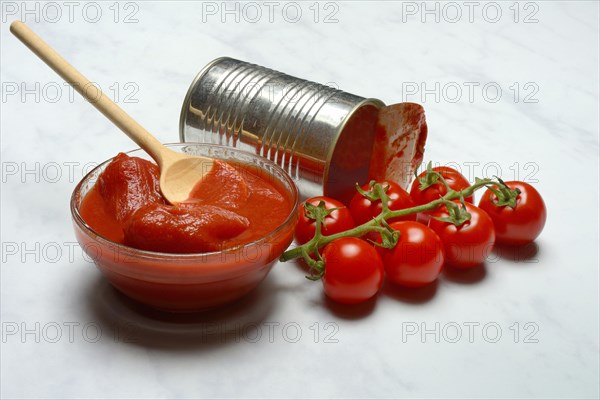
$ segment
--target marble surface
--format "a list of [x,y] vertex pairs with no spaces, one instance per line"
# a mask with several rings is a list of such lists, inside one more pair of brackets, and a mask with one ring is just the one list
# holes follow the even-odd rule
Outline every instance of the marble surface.
[[[1,398],[350,398],[599,398],[599,255],[598,251],[599,143],[599,4],[591,1],[437,3],[359,1],[242,3],[150,2],[42,3],[2,2],[1,47],[1,243]],[[21,17],[162,141],[177,142],[179,112],[184,95],[194,75],[212,58],[228,55],[389,102],[414,101],[426,106],[429,128],[426,159],[458,164],[469,177],[495,174],[534,182],[546,199],[549,217],[546,228],[534,247],[522,252],[501,250],[483,268],[468,276],[444,275],[433,289],[413,294],[386,287],[378,300],[352,310],[339,307],[325,300],[320,283],[309,283],[295,263],[277,265],[260,288],[239,304],[201,316],[173,317],[142,309],[113,290],[75,244],[67,203],[76,183],[90,166],[134,145],[70,89],[8,32],[9,22]]]

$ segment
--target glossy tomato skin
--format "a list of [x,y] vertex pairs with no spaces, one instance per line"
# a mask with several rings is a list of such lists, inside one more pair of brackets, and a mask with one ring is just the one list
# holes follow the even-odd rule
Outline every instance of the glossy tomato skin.
[[376,295],[382,285],[384,276],[384,267],[380,256],[373,246],[361,239],[353,237],[346,237],[335,240],[326,246],[322,255],[325,265],[325,272],[322,279],[325,293],[331,299],[342,304],[354,304],[366,301]]
[[444,246],[441,240],[433,230],[422,224],[412,221],[402,221],[390,224],[390,227],[400,233],[400,239],[394,248],[389,249],[377,247],[383,262],[386,274],[386,278],[395,284],[406,287],[422,287],[435,281],[441,272],[444,264]]
[[295,232],[296,241],[300,244],[304,244],[314,237],[316,227],[315,220],[306,217],[304,209],[304,204],[308,202],[313,205],[317,206],[320,201],[324,201],[326,209],[339,208],[326,216],[324,225],[322,227],[321,233],[326,236],[344,231],[355,227],[355,223],[349,210],[343,203],[331,198],[323,196],[319,196],[308,199],[300,205],[299,210],[298,224],[296,225]]
[[[423,191],[419,190],[420,183],[418,179],[415,179],[412,183],[410,191],[410,195],[416,205],[422,205],[438,199],[448,192],[442,183],[438,182],[432,185]],[[444,178],[451,189],[458,191],[464,189],[470,186],[469,181],[458,171],[452,168],[444,166],[433,167],[432,170],[440,173]],[[473,196],[469,196],[465,198],[465,202],[473,203]],[[426,170],[418,176],[420,178],[426,176]]]
[[[382,210],[382,204],[381,200],[371,201],[357,192],[352,199],[349,206],[350,211],[356,224],[360,225],[369,221],[380,214]],[[397,210],[414,207],[415,205],[409,194],[400,186],[394,182],[388,181],[378,182],[384,185],[389,185],[389,188],[386,192],[390,199],[388,202],[388,208],[391,210]],[[390,219],[386,222],[390,223],[398,221],[416,221],[416,214],[412,214],[406,216]],[[364,191],[370,191],[369,184],[361,186]]]
[[432,217],[449,217],[446,207],[442,207],[433,213],[429,223],[429,227],[438,234],[444,245],[446,265],[458,268],[471,268],[481,265],[486,259],[492,251],[495,240],[495,232],[492,220],[485,211],[469,203],[465,203],[468,211],[471,215],[471,219],[458,227],[452,223],[440,221]]
[[494,224],[496,233],[496,239],[498,243],[510,245],[524,245],[533,241],[539,236],[545,225],[547,213],[545,204],[542,197],[534,187],[524,182],[516,181],[504,182],[512,189],[518,189],[522,192],[517,196],[517,204],[514,209],[509,206],[503,206],[497,207],[494,203],[497,197],[488,189],[480,200],[479,207],[487,212]]

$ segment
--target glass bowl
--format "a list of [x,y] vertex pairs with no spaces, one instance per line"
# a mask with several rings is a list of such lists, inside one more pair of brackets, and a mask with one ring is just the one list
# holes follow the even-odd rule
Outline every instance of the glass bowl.
[[[93,230],[81,217],[80,208],[83,200],[111,159],[104,162],[87,174],[75,188],[71,198],[71,211],[76,237],[81,247],[111,284],[125,295],[149,306],[166,311],[189,312],[211,309],[237,300],[255,288],[266,276],[274,264],[293,240],[293,232],[297,221],[298,193],[296,186],[288,174],[276,164],[262,157],[233,148],[218,145],[195,143],[166,144],[170,149],[188,154],[205,156],[241,164],[253,171],[257,170],[266,178],[271,180],[286,192],[293,204],[286,219],[274,230],[256,241],[221,251],[197,254],[172,254],[140,250],[110,241]],[[139,148],[126,154],[148,159],[148,155]]]

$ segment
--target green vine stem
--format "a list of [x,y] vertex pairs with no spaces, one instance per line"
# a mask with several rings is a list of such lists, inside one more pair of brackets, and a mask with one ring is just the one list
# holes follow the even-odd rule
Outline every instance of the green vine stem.
[[378,216],[371,220],[350,230],[326,236],[321,234],[320,223],[317,219],[316,225],[317,231],[314,237],[306,243],[293,249],[288,250],[281,255],[280,260],[284,262],[302,257],[317,271],[322,272],[322,260],[315,261],[308,256],[329,243],[337,239],[345,237],[360,237],[369,232],[377,232],[382,233],[389,231],[389,227],[385,221],[394,218],[434,210],[450,201],[463,198],[470,196],[477,190],[483,187],[488,187],[492,185],[503,186],[501,182],[487,178],[483,179],[476,178],[476,182],[471,186],[460,191],[456,191],[451,189],[443,196],[427,204],[400,210],[389,210],[387,206],[389,198],[385,192],[385,188],[379,184],[372,185],[372,192],[381,199],[383,210]]

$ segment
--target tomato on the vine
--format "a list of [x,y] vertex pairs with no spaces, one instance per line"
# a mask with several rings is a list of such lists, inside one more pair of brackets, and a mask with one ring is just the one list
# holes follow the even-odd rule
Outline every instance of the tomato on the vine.
[[333,241],[326,246],[322,255],[325,267],[324,274],[322,278],[325,292],[328,297],[337,302],[347,304],[355,304],[368,300],[376,294],[382,286],[384,275],[384,267],[380,256],[375,248],[364,240],[353,237],[344,237]]
[[[539,235],[544,227],[546,219],[546,208],[542,197],[534,187],[524,182],[516,181],[504,182],[512,190],[517,190],[521,193],[516,193],[514,208],[509,205],[498,205],[499,198],[489,189],[484,193],[479,203],[479,207],[487,212],[494,224],[496,233],[496,239],[498,243],[513,245],[523,245],[534,241]],[[497,185],[494,189],[498,190]]]
[[469,268],[478,266],[484,262],[492,250],[495,240],[495,232],[492,220],[485,211],[469,203],[465,203],[466,210],[472,217],[458,226],[451,222],[441,221],[435,218],[449,218],[450,214],[445,206],[441,207],[432,214],[432,218],[429,221],[429,227],[436,232],[444,244],[446,261],[446,264],[458,268]]
[[[423,224],[412,221],[403,221],[390,224],[391,228],[400,233],[399,239],[395,247],[390,249],[377,247],[383,262],[387,279],[396,284],[407,287],[420,287],[434,282],[438,277],[444,265],[444,249],[442,241],[434,231]],[[377,242],[381,242],[381,237]]]
[[304,244],[314,237],[316,228],[316,221],[306,216],[304,203],[309,203],[316,206],[323,200],[326,210],[336,209],[326,216],[322,226],[321,233],[326,236],[330,235],[354,228],[355,224],[348,208],[343,203],[331,198],[323,196],[318,196],[306,200],[299,208],[299,218],[295,230],[296,241],[300,244]]
[[[428,172],[424,170],[412,183],[410,191],[410,195],[416,205],[422,205],[438,199],[446,194],[447,190],[441,181],[439,180],[423,190],[420,190],[421,183],[420,178],[424,178]],[[469,181],[459,172],[452,168],[444,166],[433,167],[432,170],[441,174],[451,189],[458,191],[468,188],[470,185]],[[473,202],[473,195],[465,197],[465,201],[471,203]]]
[[[349,209],[356,224],[360,225],[371,220],[382,212],[382,200],[371,200],[364,196],[358,191],[352,199],[349,205]],[[408,193],[408,192],[395,182],[387,181],[383,181],[379,184],[389,187],[386,191],[387,196],[389,196],[388,207],[391,210],[399,210],[416,206]],[[399,217],[387,220],[388,223],[399,221],[416,221],[416,214],[412,214],[405,216]],[[367,193],[371,190],[370,184],[366,184],[360,188]]]

